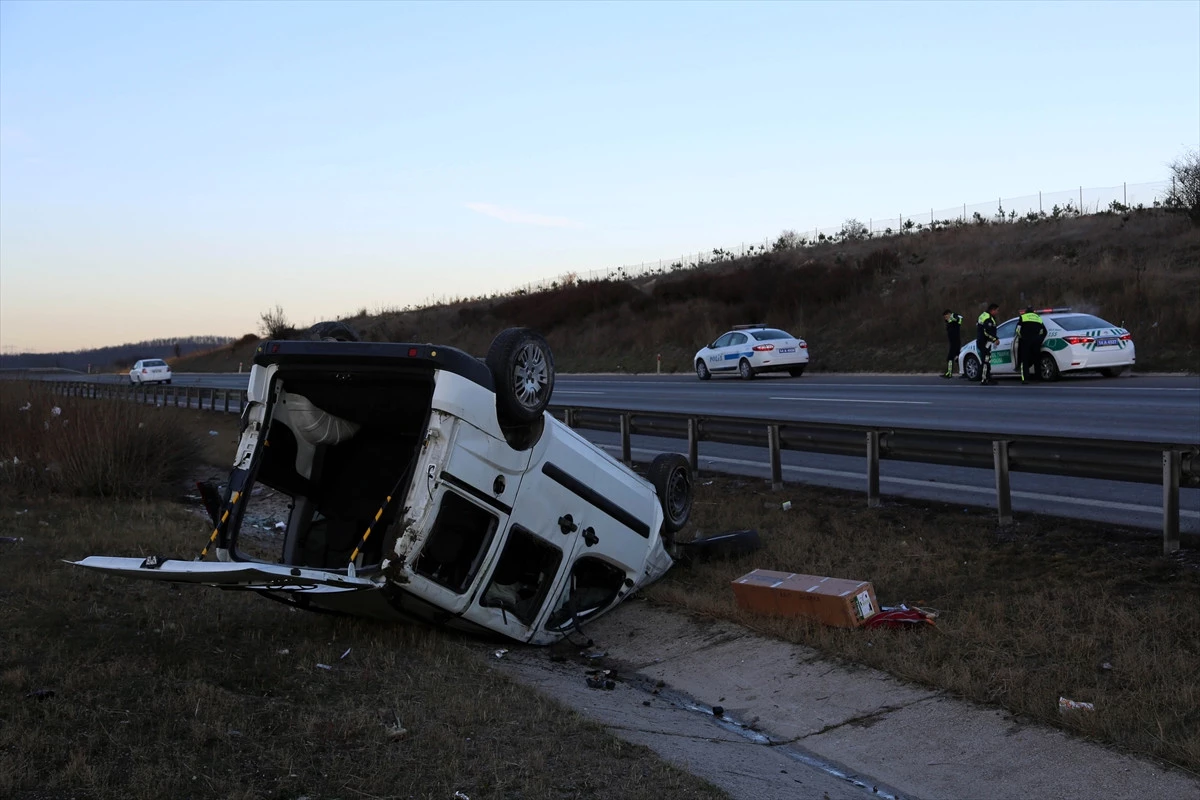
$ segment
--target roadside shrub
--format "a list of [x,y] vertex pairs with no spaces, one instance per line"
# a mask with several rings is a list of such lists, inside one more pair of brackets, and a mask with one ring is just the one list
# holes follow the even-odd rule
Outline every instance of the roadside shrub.
[[274,308],[264,312],[260,316],[260,330],[266,339],[285,339],[292,338],[297,334],[297,330],[290,323],[281,305],[277,304]]
[[44,384],[11,382],[0,385],[0,488],[33,494],[56,494],[125,499],[139,499],[174,494],[200,456],[200,444],[192,435],[179,429],[161,410],[128,401],[56,396]]

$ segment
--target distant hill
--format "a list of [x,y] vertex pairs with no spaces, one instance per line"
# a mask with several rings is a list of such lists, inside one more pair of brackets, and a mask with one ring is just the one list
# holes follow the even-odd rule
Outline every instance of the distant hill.
[[150,358],[174,358],[227,345],[233,341],[233,337],[213,336],[190,336],[168,339],[156,339],[92,349],[67,352],[6,354],[0,355],[0,369],[61,368],[81,371],[111,371],[129,368],[137,359]]

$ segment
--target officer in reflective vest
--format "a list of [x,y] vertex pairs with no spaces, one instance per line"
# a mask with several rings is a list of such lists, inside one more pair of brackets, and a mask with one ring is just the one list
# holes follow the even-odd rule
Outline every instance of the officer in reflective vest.
[[945,372],[942,377],[948,379],[953,377],[953,369],[955,361],[961,348],[961,327],[963,320],[962,316],[946,309],[943,314],[948,342],[947,363]]
[[1040,377],[1038,363],[1041,352],[1041,348],[1047,334],[1047,330],[1040,316],[1031,306],[1026,308],[1019,321],[1016,331],[1017,355],[1017,365],[1023,382]]
[[991,377],[991,354],[993,346],[1000,342],[996,334],[996,322],[994,314],[999,308],[999,304],[993,303],[988,306],[986,311],[979,316],[977,323],[977,332],[976,345],[981,360],[980,385],[994,385],[995,381]]

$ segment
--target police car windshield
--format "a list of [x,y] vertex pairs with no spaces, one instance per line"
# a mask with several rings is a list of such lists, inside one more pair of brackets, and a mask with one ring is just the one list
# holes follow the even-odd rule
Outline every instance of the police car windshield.
[[1110,323],[1097,317],[1086,314],[1075,314],[1073,315],[1053,317],[1053,322],[1064,330],[1071,331],[1075,331],[1099,328],[1115,327]]
[[764,329],[750,332],[755,339],[761,341],[784,339],[793,338],[791,335],[781,330],[773,329]]

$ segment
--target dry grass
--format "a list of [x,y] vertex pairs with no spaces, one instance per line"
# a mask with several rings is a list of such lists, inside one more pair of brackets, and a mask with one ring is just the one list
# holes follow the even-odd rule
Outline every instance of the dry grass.
[[44,492],[114,498],[144,498],[172,493],[194,465],[201,449],[197,438],[175,425],[174,418],[155,409],[120,400],[95,400],[53,395],[46,384],[5,382],[0,387],[0,488],[20,492]]
[[[12,798],[149,798],[176,797],[264,798],[328,797],[449,798],[458,790],[475,800],[494,798],[720,797],[720,793],[659,761],[647,749],[622,742],[553,702],[496,674],[487,663],[486,646],[415,626],[389,625],[298,612],[255,596],[108,578],[60,563],[94,553],[194,555],[205,536],[205,524],[181,505],[56,499],[17,504],[7,499],[0,520],[0,535],[24,537],[20,543],[0,543],[0,794]],[[398,720],[408,734],[391,739],[387,728]]]
[[[777,637],[813,646],[828,654],[998,707],[1200,772],[1200,569],[1181,558],[1162,558],[1157,538],[1098,524],[1026,516],[1011,528],[998,528],[988,512],[910,503],[868,510],[861,495],[795,485],[778,494],[756,481],[718,478],[700,491],[693,522],[708,533],[757,526],[766,547],[753,555],[672,572],[649,592],[653,601],[736,621]],[[728,583],[754,567],[872,581],[882,605],[907,603],[939,610],[936,629],[889,631],[844,631],[802,621],[765,618],[738,610]],[[1095,703],[1096,713],[1061,718],[1056,708],[1059,696]],[[783,498],[794,502],[791,512],[780,509]]]

